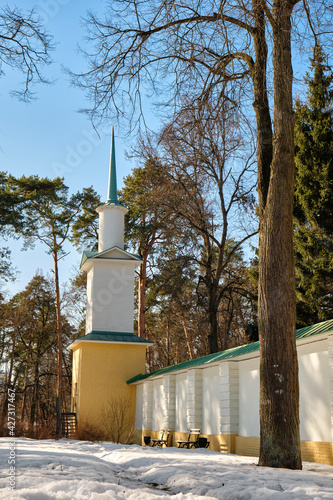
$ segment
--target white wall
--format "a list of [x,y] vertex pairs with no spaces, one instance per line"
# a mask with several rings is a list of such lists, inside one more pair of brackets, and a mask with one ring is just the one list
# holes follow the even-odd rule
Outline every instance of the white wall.
[[142,429],[143,427],[143,384],[140,384],[136,386],[136,404],[135,423],[135,429]]
[[243,361],[239,363],[239,435],[245,437],[260,437],[259,414],[259,358],[255,358],[249,360]]
[[94,264],[93,276],[91,288],[93,309],[89,308],[89,295],[88,300],[87,317],[92,313],[92,319],[91,330],[122,332],[133,332],[134,310],[134,278],[136,262],[123,263],[115,260],[103,261],[100,262],[95,259]]
[[299,371],[300,381],[300,428],[301,440],[331,442],[332,438],[330,402],[329,377],[329,366],[327,341],[323,340],[302,346],[298,348]]
[[202,433],[216,435],[220,434],[220,405],[219,396],[220,390],[219,366],[202,369]]
[[[300,394],[300,439],[306,441],[317,441],[328,442],[332,439],[329,382],[329,364],[326,339],[305,345],[297,347],[299,368]],[[259,424],[259,358],[239,362],[239,435],[246,437],[254,436],[259,437],[260,433]]]
[[87,274],[87,281],[86,298],[87,302],[86,311],[86,334],[90,333],[92,330],[92,316],[93,306],[92,302],[93,290],[93,282],[94,268],[91,268]]
[[175,427],[175,431],[182,432],[188,432],[187,417],[187,373],[182,373],[177,375],[176,376],[176,410]]
[[[300,425],[301,441],[314,441],[331,442],[332,438],[330,398],[330,372],[327,340],[320,340],[298,347],[299,372],[300,380]],[[244,437],[259,437],[260,433],[259,422],[259,357],[238,362],[239,386],[239,427],[232,432]],[[202,433],[216,435],[220,434],[220,423],[219,414],[221,410],[221,421],[223,421],[223,411],[227,411],[222,404],[220,411],[221,382],[219,368],[214,366],[202,368],[202,397],[200,387],[200,397],[202,401]],[[175,432],[188,432],[188,372],[175,374]],[[163,426],[163,381],[160,379],[147,381],[152,391],[152,430],[160,430]],[[140,407],[144,404],[141,385],[137,385],[137,400],[136,427],[140,428],[142,423]]]
[[163,379],[153,380],[153,396],[152,419],[152,430],[159,431],[162,429],[163,425]]
[[101,252],[110,248],[117,246],[123,249],[124,247],[124,216],[128,210],[124,207],[120,206],[113,206],[103,205],[97,208],[97,212],[99,213],[99,242],[98,251]]

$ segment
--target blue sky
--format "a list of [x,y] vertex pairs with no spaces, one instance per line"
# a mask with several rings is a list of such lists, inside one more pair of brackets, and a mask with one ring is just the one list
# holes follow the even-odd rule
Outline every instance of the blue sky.
[[[30,9],[35,7],[49,31],[54,37],[56,47],[52,55],[54,63],[45,70],[45,76],[55,81],[53,85],[39,85],[35,87],[37,100],[28,105],[9,96],[10,90],[15,90],[24,77],[20,74],[7,68],[3,68],[6,74],[0,78],[0,148],[1,170],[9,172],[15,176],[30,175],[53,178],[57,176],[63,176],[72,193],[92,185],[102,198],[106,198],[109,161],[111,123],[99,130],[99,139],[86,116],[78,113],[78,109],[86,105],[85,96],[81,90],[70,86],[69,78],[62,70],[62,66],[69,67],[74,71],[83,72],[86,66],[86,62],[77,50],[78,43],[83,43],[84,31],[82,19],[90,8],[98,14],[103,12],[106,0],[17,0],[9,3],[23,9]],[[23,289],[38,269],[47,274],[53,267],[51,257],[45,253],[44,247],[38,244],[34,250],[22,252],[22,241],[3,243],[0,246],[8,245],[12,251],[12,260],[20,274],[15,283],[10,283],[5,287],[11,294]],[[123,178],[130,173],[135,164],[125,159],[125,150],[130,151],[132,138],[122,138],[117,133],[117,124],[115,124],[118,187],[121,187]],[[70,254],[60,262],[60,281],[64,282],[79,269],[80,255],[72,248],[68,248]],[[299,84],[308,65],[308,56],[303,57],[302,63],[298,53],[294,58],[294,70]],[[153,121],[152,128],[158,128],[158,122]]]
[[[28,105],[11,97],[8,92],[17,89],[24,76],[5,67],[5,74],[0,80],[0,148],[1,170],[9,172],[15,176],[30,175],[53,178],[59,176],[64,177],[65,183],[73,193],[91,185],[102,197],[106,199],[110,146],[111,124],[99,129],[100,137],[95,133],[87,117],[77,112],[85,103],[85,97],[82,91],[69,85],[69,78],[61,69],[62,65],[81,72],[87,65],[77,49],[77,44],[81,42],[84,35],[82,20],[89,8],[93,8],[95,12],[101,12],[105,5],[105,1],[93,0],[18,0],[9,4],[24,9],[29,9],[35,6],[57,45],[52,55],[54,63],[43,72],[47,77],[55,81],[53,85],[39,85],[35,87],[37,99]],[[12,261],[20,273],[17,282],[4,286],[11,294],[23,289],[39,268],[46,274],[52,269],[52,258],[46,254],[43,246],[37,245],[34,250],[21,252],[22,242],[0,242],[0,246],[8,245],[12,251]],[[130,142],[118,136],[115,126],[118,187],[121,187],[122,178],[128,174],[135,165],[125,160],[125,150],[130,150]],[[70,254],[61,262],[60,275],[63,282],[79,267],[80,256],[74,249],[69,248]]]

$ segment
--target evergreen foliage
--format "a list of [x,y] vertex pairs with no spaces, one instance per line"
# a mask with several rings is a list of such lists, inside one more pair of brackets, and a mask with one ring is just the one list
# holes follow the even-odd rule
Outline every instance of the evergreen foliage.
[[62,323],[59,269],[59,260],[66,256],[65,246],[70,237],[72,228],[81,213],[82,204],[89,205],[92,197],[96,202],[96,194],[91,188],[69,196],[69,189],[64,183],[62,177],[51,180],[47,178],[41,179],[37,176],[22,177],[20,178],[8,177],[5,195],[11,195],[20,207],[20,224],[16,225],[12,220],[4,221],[5,225],[12,225],[14,230],[24,238],[25,247],[34,247],[37,241],[41,242],[46,248],[47,253],[52,256],[54,269],[54,280],[56,307],[58,343],[57,351],[58,359],[57,394],[57,434],[61,435],[61,411],[63,399],[63,386],[62,379],[64,358],[63,357],[63,327]]
[[98,246],[98,215],[96,208],[102,203],[100,197],[92,187],[84,188],[82,192],[81,205],[81,210],[72,227],[71,241],[74,243],[78,250],[83,250],[87,249],[92,250],[97,250]]
[[[0,333],[2,366],[6,368],[5,373],[5,378],[0,395],[1,419],[5,419],[8,407],[6,403],[7,393],[7,388],[14,385],[16,390],[16,413],[18,430],[23,427],[27,433],[34,428],[33,436],[38,435],[41,428],[48,422],[51,432],[55,430],[50,424],[54,422],[54,412],[57,382],[57,318],[55,294],[52,282],[40,274],[36,274],[22,292],[18,293],[7,302],[2,302],[0,309],[2,327]],[[69,407],[71,378],[70,374],[71,356],[69,352],[64,350],[63,376],[64,380],[63,390],[65,407]],[[62,320],[62,330],[66,345],[73,338],[74,330],[63,315]]]
[[331,318],[333,314],[333,287],[332,283],[333,269],[333,108],[333,90],[332,86],[333,74],[330,68],[325,62],[325,55],[320,47],[316,47],[311,62],[312,76],[307,75],[306,80],[308,87],[308,99],[306,103],[296,102],[296,125],[295,130],[296,152],[295,160],[296,171],[294,221],[295,266],[297,295],[297,325],[301,327]]

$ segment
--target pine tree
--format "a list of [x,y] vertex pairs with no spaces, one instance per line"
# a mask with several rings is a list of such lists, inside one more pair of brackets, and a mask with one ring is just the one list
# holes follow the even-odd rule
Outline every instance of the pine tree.
[[332,195],[333,185],[333,74],[329,66],[325,64],[325,55],[320,47],[316,47],[311,62],[312,76],[307,75],[306,80],[308,87],[308,101],[304,104],[296,102],[296,126],[295,130],[296,156],[295,160],[296,171],[294,221],[295,264],[297,295],[297,320],[298,326],[303,326],[330,318],[333,314],[333,287],[332,283],[333,269],[333,199]]
[[147,281],[149,278],[149,260],[156,250],[156,247],[170,238],[170,227],[167,225],[170,223],[171,211],[163,205],[163,200],[168,194],[167,190],[169,186],[165,186],[158,162],[153,159],[146,161],[144,165],[134,169],[131,175],[127,176],[124,181],[124,187],[120,195],[120,202],[129,208],[125,224],[125,236],[126,244],[139,254],[142,259],[138,279],[138,336],[142,338],[145,334],[146,290]]
[[86,192],[69,196],[68,188],[64,183],[62,178],[57,178],[53,180],[41,179],[37,176],[23,177],[11,180],[13,191],[19,196],[23,203],[24,227],[20,232],[25,240],[25,246],[33,247],[38,240],[46,246],[48,254],[52,256],[54,267],[54,280],[56,304],[58,342],[58,368],[56,405],[57,417],[57,435],[61,435],[61,412],[63,389],[62,375],[63,361],[63,329],[61,311],[60,284],[59,275],[59,260],[66,255],[64,247],[70,236],[71,228],[76,221],[81,210],[81,206],[86,197]]

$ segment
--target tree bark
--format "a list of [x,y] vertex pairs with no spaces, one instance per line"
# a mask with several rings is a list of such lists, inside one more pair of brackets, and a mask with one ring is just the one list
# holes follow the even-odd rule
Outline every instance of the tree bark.
[[147,265],[148,253],[144,252],[143,257],[142,255],[143,260],[140,267],[139,279],[138,288],[138,337],[144,337],[145,323],[145,294],[146,290],[147,270]]
[[194,354],[189,335],[186,323],[185,315],[183,311],[181,312],[183,326],[185,337],[189,352],[191,361],[193,358],[194,360]]
[[16,337],[15,333],[13,333],[12,344],[12,348],[8,373],[6,378],[6,382],[4,385],[4,392],[3,390],[4,397],[2,402],[1,421],[3,422],[7,414],[8,410],[8,391],[10,387],[14,387],[14,383],[12,386],[11,382],[14,364],[15,353],[16,341]]
[[24,416],[25,412],[27,415],[26,405],[27,393],[29,374],[29,368],[31,353],[31,340],[30,338],[29,342],[26,359],[25,361],[26,363],[24,379],[24,385],[22,395],[21,412],[21,416],[20,418],[22,423],[24,420]]
[[32,395],[30,414],[30,423],[31,425],[38,424],[37,414],[39,401],[39,365],[40,353],[37,353],[35,366],[34,379],[34,385]]
[[273,152],[267,196],[265,204],[266,191],[261,191],[261,215],[259,239],[259,322],[260,356],[260,453],[259,465],[300,469],[301,463],[299,429],[299,406],[298,370],[295,331],[296,318],[295,305],[295,291],[293,257],[293,238],[292,227],[294,184],[294,115],[292,105],[292,74],[290,37],[292,4],[287,0],[275,0],[273,7],[273,43],[274,87],[274,121]]
[[62,431],[61,416],[62,392],[62,351],[63,347],[62,336],[62,323],[61,318],[60,295],[58,264],[57,253],[53,251],[54,267],[54,278],[56,297],[56,314],[57,320],[58,342],[57,374],[57,381],[56,404],[57,424],[57,428],[56,432],[57,436],[61,436]]
[[209,350],[210,354],[218,352],[218,320],[217,316],[218,310],[218,303],[216,297],[217,291],[213,287],[212,283],[209,289],[208,287],[208,308],[209,330],[208,338]]

